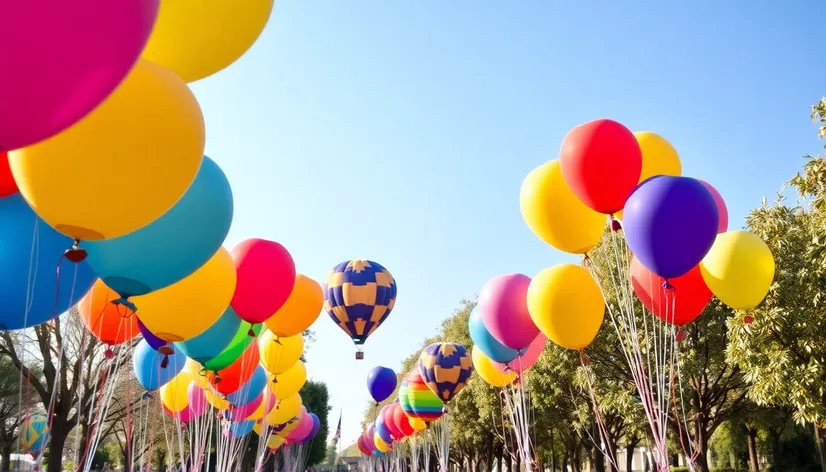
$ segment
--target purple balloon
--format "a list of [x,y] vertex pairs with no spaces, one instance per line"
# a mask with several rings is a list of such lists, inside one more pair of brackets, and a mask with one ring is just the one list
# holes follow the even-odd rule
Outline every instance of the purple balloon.
[[138,317],[138,323],[139,329],[144,338],[150,346],[156,351],[163,347],[167,345],[166,341],[157,337],[143,324]]
[[654,273],[666,279],[678,277],[688,272],[702,260],[713,244],[717,234],[719,216],[716,201],[707,188],[698,180],[691,178],[660,175],[648,179],[638,186],[627,201],[623,211],[623,229],[628,246],[640,262]]
[[376,449],[374,438],[376,430],[374,425],[372,423],[367,429],[366,433],[364,436],[365,441],[365,445],[372,454]]
[[381,366],[377,366],[368,373],[367,380],[367,385],[369,393],[376,403],[378,403],[388,398],[395,390],[397,382],[397,377],[395,372],[391,369]]
[[311,440],[315,437],[318,432],[320,428],[320,420],[315,413],[308,413],[313,422],[313,426],[311,431],[308,435],[304,440]]
[[531,281],[530,277],[522,274],[509,274],[495,277],[489,280],[482,289],[479,297],[478,308],[484,325],[492,336],[499,342],[509,348],[518,350],[527,347],[538,335],[539,331],[531,319],[527,306],[527,291]]

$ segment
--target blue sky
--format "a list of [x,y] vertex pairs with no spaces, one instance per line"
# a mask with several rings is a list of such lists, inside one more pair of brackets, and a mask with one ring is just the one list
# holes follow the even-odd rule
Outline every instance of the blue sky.
[[732,228],[741,227],[746,212],[775,191],[803,165],[800,156],[820,150],[807,108],[826,93],[826,51],[818,40],[826,4],[815,0],[795,2],[632,1],[493,1],[278,0],[267,29],[252,49],[232,67],[193,85],[207,121],[207,153],[228,173],[237,206],[227,247],[251,236],[278,240],[292,252],[299,271],[321,281],[331,267],[346,259],[367,258],[384,264],[399,282],[398,305],[386,323],[367,341],[365,361],[355,361],[349,340],[324,313],[313,327],[318,335],[307,356],[310,377],[327,382],[332,396],[331,424],[344,408],[344,444],[356,439],[367,398],[366,372],[379,363],[395,369],[465,298],[474,296],[490,276],[517,271],[530,275],[567,257],[539,242],[522,222],[517,201],[521,181],[531,169],[556,156],[563,137],[575,125],[600,117],[617,119],[633,130],[651,130],[668,138],[680,153],[684,175],[702,178],[717,187],[728,203]]

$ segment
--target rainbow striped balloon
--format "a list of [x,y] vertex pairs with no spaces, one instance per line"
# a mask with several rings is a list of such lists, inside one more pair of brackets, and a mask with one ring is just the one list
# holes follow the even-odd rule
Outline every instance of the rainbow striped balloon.
[[407,378],[407,400],[409,407],[412,411],[414,416],[426,422],[432,422],[438,419],[442,416],[444,408],[444,404],[435,393],[432,392],[420,374],[417,368],[413,370]]

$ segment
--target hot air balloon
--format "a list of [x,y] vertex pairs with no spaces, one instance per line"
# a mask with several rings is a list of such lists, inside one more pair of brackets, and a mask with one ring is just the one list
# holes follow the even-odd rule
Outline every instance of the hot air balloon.
[[446,342],[431,344],[422,351],[418,364],[421,376],[428,387],[434,393],[445,403],[449,401],[463,389],[473,372],[473,365],[471,357],[462,345]]
[[363,359],[363,354],[360,349],[367,339],[384,321],[389,315],[394,307],[397,291],[397,285],[391,274],[382,266],[375,262],[364,260],[350,260],[337,265],[329,273],[323,287],[325,297],[324,308],[330,316],[353,341],[359,350],[356,354],[356,359]]
[[437,420],[443,415],[445,407],[441,399],[427,386],[418,369],[414,369],[407,378],[407,405],[400,402],[403,410],[408,416],[415,417],[427,423]]

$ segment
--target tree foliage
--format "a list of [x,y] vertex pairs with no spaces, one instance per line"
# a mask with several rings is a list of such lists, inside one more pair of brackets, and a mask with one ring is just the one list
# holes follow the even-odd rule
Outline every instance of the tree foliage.
[[311,380],[308,380],[301,389],[300,392],[304,405],[308,411],[316,414],[320,421],[320,427],[315,438],[312,442],[310,448],[307,465],[310,466],[324,462],[327,455],[326,439],[329,431],[329,413],[331,408],[329,404],[329,393],[325,383]]

